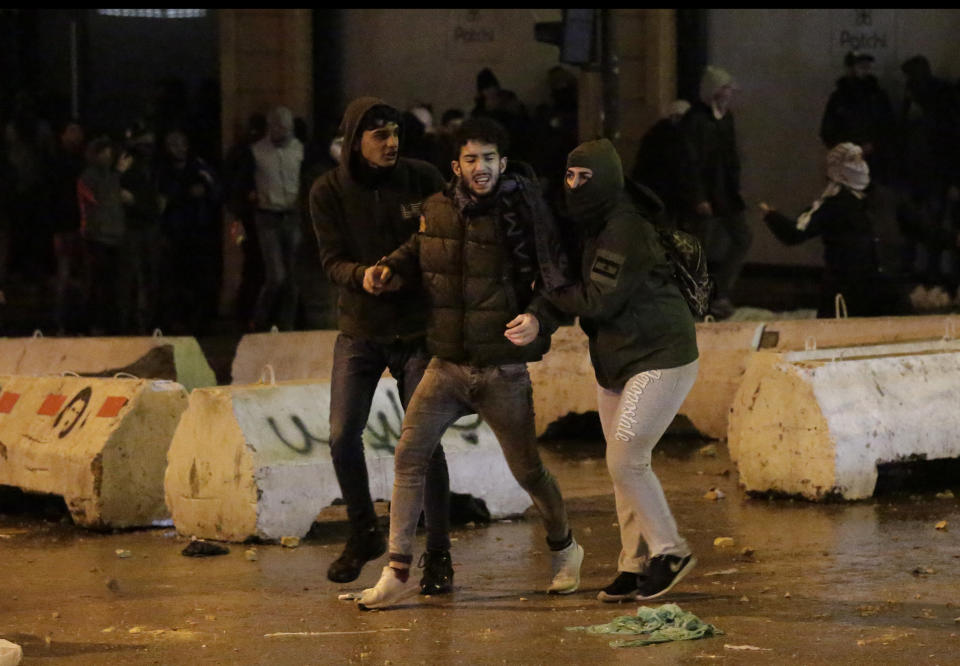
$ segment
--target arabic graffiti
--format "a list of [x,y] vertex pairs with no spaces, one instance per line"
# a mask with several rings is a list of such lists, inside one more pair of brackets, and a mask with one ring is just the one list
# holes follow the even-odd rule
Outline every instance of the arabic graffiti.
[[[390,406],[387,410],[376,410],[371,414],[365,427],[370,448],[379,451],[386,451],[393,455],[401,435],[403,413],[400,401],[396,392],[388,389],[386,396]],[[266,422],[278,440],[286,447],[300,455],[311,455],[315,446],[330,445],[329,438],[320,437],[310,431],[302,418],[294,414],[289,418],[300,435],[289,438],[282,430],[276,419],[272,416],[267,417]],[[452,425],[451,429],[458,432],[463,440],[475,446],[479,441],[478,429],[482,422],[481,416],[475,414],[474,418],[465,423]]]

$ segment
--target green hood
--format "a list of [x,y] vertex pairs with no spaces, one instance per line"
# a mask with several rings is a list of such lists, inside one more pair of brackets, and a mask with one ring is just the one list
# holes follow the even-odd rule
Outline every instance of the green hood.
[[592,178],[583,185],[573,190],[565,187],[565,197],[567,212],[572,219],[590,235],[594,235],[603,227],[607,214],[616,206],[622,195],[624,184],[624,177],[620,158],[613,144],[606,138],[582,143],[568,155],[567,167],[578,167],[589,168],[593,173]]

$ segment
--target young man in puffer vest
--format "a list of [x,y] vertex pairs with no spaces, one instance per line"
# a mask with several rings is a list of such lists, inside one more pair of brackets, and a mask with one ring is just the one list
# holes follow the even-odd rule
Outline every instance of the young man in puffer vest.
[[406,412],[401,438],[395,452],[395,481],[392,499],[388,562],[376,587],[364,590],[358,604],[365,609],[390,607],[418,592],[409,574],[428,461],[442,433],[458,418],[476,412],[488,423],[498,439],[514,477],[530,495],[543,520],[552,557],[550,593],[567,594],[578,589],[584,549],[574,541],[558,484],[540,460],[536,442],[531,381],[525,363],[540,360],[549,347],[551,334],[557,327],[556,310],[539,295],[539,287],[564,284],[563,263],[552,219],[533,180],[504,173],[506,133],[493,119],[479,118],[466,121],[456,133],[457,158],[451,164],[456,177],[445,192],[433,195],[424,203],[419,232],[381,262],[367,270],[365,285],[371,293],[381,293],[423,284],[429,302],[427,346],[432,358]]

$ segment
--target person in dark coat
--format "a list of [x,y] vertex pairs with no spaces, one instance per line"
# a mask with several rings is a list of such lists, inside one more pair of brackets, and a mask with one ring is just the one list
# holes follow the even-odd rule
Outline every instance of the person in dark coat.
[[632,177],[634,181],[648,187],[659,197],[665,208],[663,219],[666,226],[677,227],[677,216],[689,198],[685,189],[684,137],[680,125],[682,120],[691,107],[688,101],[679,99],[669,104],[663,117],[649,129],[642,139],[636,156]]
[[[681,124],[685,145],[687,203],[681,214],[681,228],[697,236],[716,267],[711,269],[716,286],[716,294],[709,311],[718,319],[729,317],[734,311],[731,294],[752,243],[752,232],[744,214],[745,206],[740,191],[740,163],[734,121],[730,108],[736,88],[733,78],[726,70],[708,65],[701,80],[699,100],[684,117]],[[719,231],[725,232],[729,241],[725,256],[716,257]]]
[[230,226],[231,237],[242,248],[243,260],[240,282],[236,297],[236,316],[244,330],[254,330],[253,317],[257,298],[264,281],[265,270],[256,227],[255,184],[255,166],[251,147],[268,133],[266,115],[262,113],[252,113],[243,128],[237,131],[237,140],[230,148],[224,160],[223,171],[224,205],[231,219]]
[[458,160],[451,166],[457,178],[445,192],[433,195],[423,205],[419,232],[368,272],[370,293],[387,293],[405,284],[412,288],[422,284],[429,298],[428,348],[433,357],[405,415],[402,434],[395,453],[395,477],[391,508],[389,562],[376,586],[364,590],[358,602],[362,609],[387,608],[417,592],[410,571],[427,461],[442,434],[456,419],[475,412],[490,425],[500,444],[510,470],[540,512],[552,557],[552,577],[548,593],[572,594],[579,585],[583,551],[573,538],[564,503],[556,482],[541,461],[537,448],[532,401],[532,387],[526,363],[539,360],[549,348],[551,333],[558,327],[552,307],[542,298],[538,284],[561,286],[564,278],[551,216],[535,182],[521,176],[505,175],[507,137],[501,125],[484,117],[467,120],[457,132]]
[[154,164],[155,134],[147,128],[139,124],[128,131],[125,151],[118,160],[126,223],[123,257],[124,267],[120,298],[121,328],[126,333],[147,334],[156,326],[159,306],[160,245],[160,220],[162,209],[158,178]]
[[166,153],[158,169],[159,187],[164,203],[161,225],[164,248],[162,283],[162,325],[178,334],[201,335],[212,317],[216,315],[221,270],[220,217],[221,191],[219,182],[212,168],[192,152],[186,133],[175,129],[165,137]]
[[77,182],[77,191],[81,215],[81,234],[84,246],[85,272],[89,283],[85,290],[88,296],[88,309],[92,335],[114,335],[119,333],[118,302],[120,270],[123,258],[121,252],[126,226],[120,177],[115,167],[115,147],[109,137],[103,136],[92,141],[86,148],[87,165]]
[[622,546],[618,562],[618,576],[597,595],[601,601],[647,600],[664,595],[691,570],[697,561],[678,529],[658,480],[651,467],[652,452],[693,385],[698,371],[698,352],[694,319],[673,277],[672,268],[652,224],[639,213],[626,192],[620,158],[609,139],[581,143],[568,157],[565,184],[566,213],[576,226],[582,250],[577,259],[579,282],[544,294],[559,309],[580,317],[580,324],[589,339],[589,349],[598,387],[598,408],[606,442],[606,461],[613,481]]
[[874,180],[885,183],[889,180],[887,172],[889,167],[891,147],[895,129],[894,112],[888,96],[872,73],[873,56],[867,53],[852,51],[846,54],[843,61],[848,73],[836,81],[836,88],[829,99],[822,118],[820,136],[827,149],[843,142],[849,142],[861,146],[864,156],[870,167]]
[[53,244],[57,267],[56,274],[55,317],[58,333],[82,333],[85,327],[83,308],[83,249],[80,235],[81,215],[77,192],[77,181],[85,166],[84,159],[85,138],[83,126],[76,120],[68,120],[60,130],[58,149],[54,157],[52,176],[53,185],[51,205],[54,231]]
[[846,142],[837,145],[828,153],[826,172],[829,183],[821,196],[795,220],[781,214],[764,202],[759,203],[766,224],[778,239],[788,245],[795,245],[817,236],[823,239],[825,266],[818,317],[835,317],[837,307],[836,294],[842,294],[847,313],[852,316],[872,316],[909,314],[906,298],[893,276],[886,274],[879,252],[879,242],[874,226],[870,203],[870,171],[859,146]]
[[486,117],[494,119],[507,131],[514,158],[530,162],[532,148],[530,142],[532,135],[530,118],[527,109],[515,92],[501,88],[499,80],[490,68],[484,68],[477,74],[475,104],[471,114],[472,118]]
[[[400,401],[406,409],[430,359],[423,348],[427,313],[424,295],[416,290],[396,292],[379,297],[364,291],[366,271],[398,247],[416,231],[423,200],[443,188],[442,177],[433,165],[399,156],[401,113],[374,96],[354,99],[346,109],[339,129],[344,138],[340,164],[315,180],[310,193],[310,211],[324,273],[339,289],[338,322],[340,333],[335,343],[331,376],[330,439],[332,461],[347,509],[351,533],[341,554],[328,568],[327,577],[342,584],[357,579],[365,563],[382,556],[387,546],[379,528],[370,492],[362,439],[375,390],[386,367],[397,380]],[[438,445],[429,463],[424,511],[428,536],[426,564],[420,590],[428,595],[452,591],[453,571],[449,553],[449,481],[444,449]]]
[[960,99],[955,88],[944,80],[933,76],[929,61],[920,54],[905,61],[901,67],[906,79],[900,126],[898,160],[898,183],[905,199],[900,206],[900,220],[904,233],[909,240],[905,248],[904,265],[911,272],[916,271],[926,282],[956,282],[956,246],[947,248],[952,265],[944,272],[942,258],[943,250],[935,238],[930,242],[930,227],[954,228],[960,217],[960,171],[955,157],[960,146]]

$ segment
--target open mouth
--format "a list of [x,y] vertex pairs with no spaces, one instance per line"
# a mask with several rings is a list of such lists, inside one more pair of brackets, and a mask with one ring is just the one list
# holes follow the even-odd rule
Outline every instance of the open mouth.
[[480,187],[486,187],[490,182],[490,176],[487,174],[481,174],[483,175],[478,175],[473,178],[473,182]]

